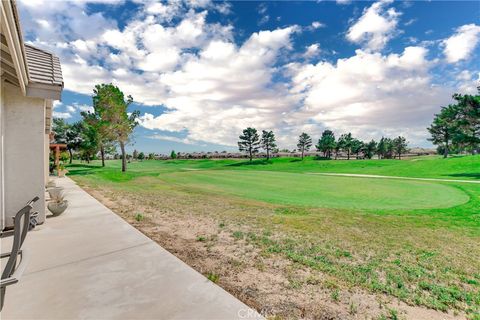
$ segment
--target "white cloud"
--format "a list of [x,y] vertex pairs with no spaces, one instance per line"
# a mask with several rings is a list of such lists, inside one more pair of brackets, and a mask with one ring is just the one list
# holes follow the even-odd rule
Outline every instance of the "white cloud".
[[[449,87],[433,86],[429,70],[435,62],[427,59],[427,49],[422,45],[406,47],[401,53],[382,54],[373,52],[382,48],[395,33],[399,12],[387,8],[390,1],[377,2],[364,11],[362,16],[350,29],[346,37],[352,42],[365,44],[365,49],[356,51],[353,56],[333,62],[308,63],[320,53],[320,43],[314,43],[305,48],[304,52],[290,52],[295,34],[301,31],[298,26],[289,26],[273,30],[264,30],[248,35],[243,43],[233,41],[233,26],[207,22],[208,11],[228,11],[230,7],[219,9],[219,3],[199,0],[187,5],[180,1],[170,1],[159,4],[152,2],[139,3],[143,10],[130,18],[126,26],[119,27],[105,16],[85,13],[85,3],[75,3],[52,5],[52,1],[41,2],[45,7],[32,6],[29,1],[23,0],[22,16],[32,18],[27,23],[35,26],[28,30],[36,35],[34,44],[56,52],[60,56],[66,89],[90,95],[95,84],[112,82],[140,103],[155,106],[161,105],[168,110],[157,117],[148,112],[140,117],[140,124],[148,129],[172,132],[172,135],[158,134],[150,138],[189,144],[206,142],[235,146],[240,131],[248,126],[275,130],[281,146],[290,147],[301,131],[306,131],[317,137],[325,127],[331,127],[338,134],[350,130],[362,139],[377,138],[383,134],[404,134],[414,143],[425,138],[425,128],[438,107],[449,101],[451,94],[458,86],[470,90],[476,73],[463,74]],[[73,104],[59,110],[69,112],[56,112],[57,116],[71,117],[74,112],[93,110],[87,105]],[[97,18],[101,29],[91,32],[87,27],[84,33],[79,26],[94,22]],[[65,30],[65,20],[80,19],[75,30]],[[324,26],[317,21],[304,28],[313,30]],[[285,66],[286,61],[298,61]],[[74,15],[68,10],[78,10]],[[50,21],[49,25],[38,20]]]
[[265,15],[259,20],[258,24],[261,25],[266,23],[270,20],[270,16],[269,15]]
[[448,62],[455,63],[459,61],[468,59],[480,40],[480,26],[473,24],[468,24],[457,28],[456,33],[447,39],[443,40],[442,43],[444,47],[444,53]]
[[63,105],[64,104],[60,101],[56,100],[54,101],[53,102],[53,109],[57,108]]
[[[292,63],[289,67],[293,81],[292,94],[301,94],[304,98],[304,106],[297,113],[291,113],[288,122],[290,126],[297,127],[307,124],[312,127],[312,132],[319,136],[321,128],[333,128],[337,133],[350,132],[364,139],[378,138],[384,135],[403,134],[414,143],[421,143],[426,137],[426,128],[433,115],[444,101],[448,101],[452,89],[432,86],[428,70],[429,63],[425,59],[427,49],[419,47],[408,47],[401,55],[395,54],[385,55],[358,50],[354,56],[344,59],[339,59],[336,64],[321,62],[314,64],[304,64]],[[310,119],[314,122],[306,122],[305,119]]]
[[320,28],[325,27],[325,24],[322,23],[318,21],[315,21],[311,23],[311,27],[314,29],[316,29]]
[[368,8],[364,10],[363,15],[349,29],[346,36],[349,41],[356,43],[363,44],[369,49],[374,51],[383,49],[389,40],[394,36],[400,13],[393,8],[386,8],[393,0],[382,0],[373,4]]
[[198,141],[192,140],[188,138],[179,138],[179,137],[163,135],[159,134],[157,134],[153,135],[147,136],[148,138],[153,139],[167,141],[185,144],[190,145],[197,144],[200,142]]
[[178,71],[161,75],[160,82],[167,88],[169,93],[164,102],[169,111],[157,117],[146,113],[140,120],[141,125],[147,128],[174,131],[188,130],[189,138],[221,144],[234,145],[239,131],[250,125],[274,127],[280,123],[278,115],[290,108],[294,98],[288,96],[287,88],[272,84],[272,77],[275,70],[273,66],[281,50],[287,49],[291,46],[290,37],[299,28],[293,27],[253,33],[242,46],[238,47],[233,43],[219,40],[210,42],[197,57],[191,57]]
[[88,105],[84,104],[82,105],[76,105],[76,108],[80,111],[86,112],[90,112],[93,113],[94,111],[94,110],[93,106]]
[[457,74],[455,78],[457,81],[457,92],[460,92],[466,94],[476,94],[478,91],[477,87],[480,87],[480,72],[475,72],[468,70],[463,70]]
[[66,112],[64,112],[69,114],[68,118],[72,117],[73,116],[72,114],[79,112],[94,112],[94,107],[86,104],[72,103],[74,104],[68,105],[65,108]]
[[53,111],[52,115],[53,115],[54,118],[60,118],[67,119],[72,117],[72,115],[70,113],[66,112],[59,112]]
[[307,46],[304,55],[307,58],[309,58],[317,56],[320,52],[320,46],[318,43],[314,43],[314,44]]
[[74,106],[70,105],[66,107],[67,111],[67,112],[72,113],[76,111],[76,108]]
[[311,24],[305,27],[305,30],[310,31],[314,31],[320,28],[323,28],[327,26],[323,23],[319,21],[313,21]]

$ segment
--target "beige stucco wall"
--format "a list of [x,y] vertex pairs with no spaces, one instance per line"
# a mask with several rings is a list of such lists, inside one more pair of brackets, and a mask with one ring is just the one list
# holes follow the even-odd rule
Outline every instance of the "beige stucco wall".
[[46,186],[49,180],[49,146],[50,142],[49,138],[49,134],[45,134],[44,137],[44,182]]
[[7,227],[12,225],[11,217],[29,201],[36,196],[41,197],[33,209],[39,212],[39,223],[43,222],[45,218],[45,159],[45,100],[40,98],[29,98],[22,95],[19,88],[5,83],[2,94],[3,108],[3,128],[4,132],[3,151],[3,166],[4,194],[5,222]]
[[3,230],[5,223],[4,224],[5,219],[5,215],[4,204],[5,204],[4,197],[4,179],[3,174],[4,170],[3,163],[4,163],[3,158],[4,153],[3,150],[4,142],[3,144],[4,138],[4,83],[5,82],[1,81],[0,92],[0,97],[1,95],[0,102],[0,230]]

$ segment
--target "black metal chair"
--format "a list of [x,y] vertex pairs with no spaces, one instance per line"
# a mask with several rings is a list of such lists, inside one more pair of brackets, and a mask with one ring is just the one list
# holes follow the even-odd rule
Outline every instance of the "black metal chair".
[[[35,226],[37,212],[32,213],[33,204],[40,199],[39,197],[35,197],[14,216],[14,228],[11,232],[2,234],[2,237],[9,235],[13,235],[13,242],[11,252],[1,254],[0,259],[8,258],[6,265],[2,273],[0,283],[0,312],[3,308],[5,297],[6,287],[13,284],[17,283],[20,279],[26,267],[28,260],[28,252],[22,249],[23,243],[29,230]],[[18,259],[19,255],[21,259]]]

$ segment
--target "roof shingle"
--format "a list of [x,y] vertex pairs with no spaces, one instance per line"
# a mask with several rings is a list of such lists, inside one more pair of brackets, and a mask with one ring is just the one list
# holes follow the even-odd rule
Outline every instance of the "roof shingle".
[[62,75],[60,62],[58,57],[50,53],[29,45],[25,45],[25,51],[28,69],[29,80],[35,83],[39,83],[51,85],[56,85],[63,86],[63,79]]

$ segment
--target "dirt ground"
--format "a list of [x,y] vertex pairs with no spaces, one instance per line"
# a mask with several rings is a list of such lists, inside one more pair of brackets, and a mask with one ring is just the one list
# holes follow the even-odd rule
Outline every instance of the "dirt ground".
[[[91,194],[139,230],[192,267],[248,305],[254,308],[269,319],[465,319],[461,314],[449,314],[425,308],[410,306],[394,298],[379,294],[375,295],[357,288],[352,288],[321,272],[304,267],[276,254],[267,254],[246,239],[248,234],[258,234],[265,231],[254,225],[238,219],[225,220],[224,212],[233,213],[237,210],[267,210],[259,204],[251,204],[247,205],[226,199],[220,199],[213,197],[191,197],[187,194],[178,193],[164,194],[160,198],[158,192],[147,192],[135,193],[105,188],[100,191],[89,188],[84,188]],[[275,227],[270,228],[275,234]]]

